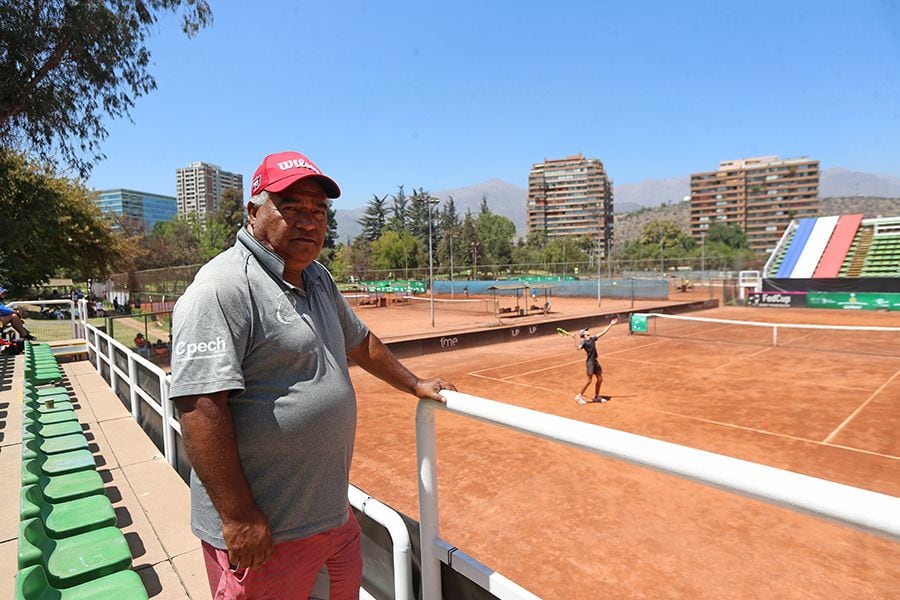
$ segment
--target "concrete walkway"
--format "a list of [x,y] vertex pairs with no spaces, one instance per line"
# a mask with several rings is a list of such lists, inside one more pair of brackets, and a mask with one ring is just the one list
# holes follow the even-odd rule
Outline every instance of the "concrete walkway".
[[[119,526],[128,541],[133,557],[133,568],[140,576],[151,598],[168,599],[209,598],[209,591],[199,542],[189,531],[189,489],[163,457],[128,411],[88,361],[61,364],[66,377],[64,384],[68,389],[106,487],[106,493],[115,508]],[[0,548],[0,598],[13,598],[15,584],[20,484],[21,479],[22,379],[24,360],[21,356],[0,359],[0,482]]]

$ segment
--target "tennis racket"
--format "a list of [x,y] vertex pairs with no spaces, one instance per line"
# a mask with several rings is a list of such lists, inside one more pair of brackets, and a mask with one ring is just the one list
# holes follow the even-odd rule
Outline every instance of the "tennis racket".
[[557,328],[556,330],[559,335],[564,336],[571,336],[570,332],[562,328]]

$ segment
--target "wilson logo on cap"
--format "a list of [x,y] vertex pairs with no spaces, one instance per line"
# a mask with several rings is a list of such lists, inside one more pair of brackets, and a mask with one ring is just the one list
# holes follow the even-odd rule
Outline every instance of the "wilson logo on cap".
[[317,174],[321,174],[321,171],[314,165],[300,158],[290,160],[277,163],[278,168],[283,171],[295,168],[301,168],[313,171]]

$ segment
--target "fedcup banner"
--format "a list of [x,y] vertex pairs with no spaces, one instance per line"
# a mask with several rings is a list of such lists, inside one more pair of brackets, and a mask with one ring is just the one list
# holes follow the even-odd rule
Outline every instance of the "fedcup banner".
[[807,292],[763,291],[765,292],[752,292],[748,295],[747,302],[748,306],[779,308],[807,307]]

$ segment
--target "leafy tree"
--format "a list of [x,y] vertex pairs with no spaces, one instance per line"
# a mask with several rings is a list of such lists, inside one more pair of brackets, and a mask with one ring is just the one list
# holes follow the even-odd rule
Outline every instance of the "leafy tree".
[[466,256],[466,261],[460,261],[460,265],[467,264],[472,265],[473,274],[476,278],[479,270],[478,265],[485,263],[485,251],[483,242],[480,237],[476,224],[476,220],[468,210],[461,225],[459,240],[460,255]]
[[362,226],[362,235],[370,242],[379,238],[385,228],[387,220],[385,205],[387,201],[387,195],[380,198],[374,193],[361,218],[357,220],[357,223]]
[[95,0],[91,1],[57,0],[0,0],[0,144],[36,152],[42,160],[51,161],[58,152],[64,161],[83,176],[88,174],[93,163],[103,158],[98,145],[108,135],[104,123],[106,117],[128,117],[136,99],[154,90],[157,84],[148,69],[152,58],[145,42],[163,13],[181,13],[183,30],[190,38],[213,19],[207,0]]
[[126,264],[122,270],[139,270],[196,264],[204,261],[201,255],[200,229],[195,216],[185,218],[177,218],[167,222],[157,222],[144,243],[145,256],[130,269]]
[[742,249],[749,248],[749,246],[746,234],[740,226],[736,224],[713,223],[707,231],[706,242],[708,244],[717,242],[721,242],[730,249]]
[[242,191],[230,188],[223,191],[219,204],[218,209],[207,217],[207,228],[211,227],[217,231],[210,233],[209,239],[211,243],[214,237],[221,237],[222,251],[234,245],[237,233],[244,223],[244,210]]
[[476,228],[479,236],[483,243],[485,254],[489,263],[497,265],[510,264],[512,260],[513,240],[516,232],[514,223],[506,217],[482,210],[476,221]]
[[451,195],[443,205],[440,212],[437,229],[440,233],[440,240],[436,246],[437,258],[439,264],[449,268],[451,261],[451,255],[454,257],[454,271],[459,263],[459,259],[462,255],[460,252],[460,242],[459,238],[461,229],[461,223],[456,209],[454,200]]
[[410,268],[417,268],[419,265],[418,261],[421,242],[409,232],[398,232],[388,230],[379,239],[371,243],[371,264],[373,268],[382,270],[393,269],[406,271]]
[[[325,240],[323,246],[323,252],[334,250],[337,239],[337,230],[336,211],[330,203],[327,210],[327,227]],[[325,264],[327,259],[320,256],[320,260]]]
[[481,201],[479,215],[488,215],[492,214],[487,201],[487,196],[483,194]]
[[564,236],[549,240],[541,254],[544,263],[563,265],[578,263],[587,261],[588,257],[582,248],[583,244],[579,238],[571,236]]
[[392,196],[392,204],[390,210],[391,215],[388,220],[385,228],[398,232],[407,230],[408,224],[408,206],[409,200],[405,193],[403,185],[399,185],[397,194]]
[[51,166],[38,166],[30,162],[23,154],[0,148],[0,212],[3,216],[3,226],[0,230],[0,248],[4,248],[3,267],[7,277],[3,284],[15,292],[39,284],[54,276],[66,275],[78,279],[105,277],[133,247],[126,238],[114,235],[111,222],[99,211],[95,195],[79,182],[57,176]]
[[458,231],[461,224],[460,220],[453,197],[449,196],[445,203],[444,202],[440,212],[439,221],[439,229],[444,232],[453,231]]

